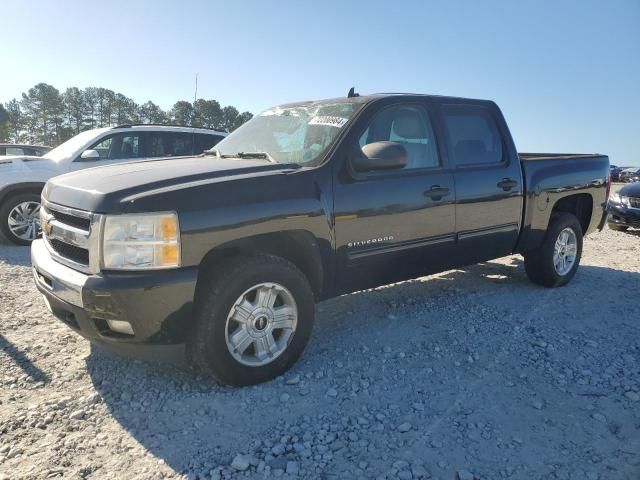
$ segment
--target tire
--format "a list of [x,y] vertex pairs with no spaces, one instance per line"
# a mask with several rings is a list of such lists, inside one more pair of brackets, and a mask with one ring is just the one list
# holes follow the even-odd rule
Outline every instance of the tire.
[[[38,237],[40,233],[39,224],[39,219],[37,219],[37,224],[27,228],[35,229],[32,235],[26,235],[30,230],[24,231],[26,238],[22,238],[19,234],[22,230],[16,234],[9,225],[10,220],[16,221],[16,211],[13,209],[22,204],[34,205],[37,202],[39,211],[40,198],[40,194],[30,193],[23,193],[11,196],[5,200],[0,208],[0,229],[7,240],[17,245],[28,246],[34,239]],[[37,215],[37,209],[32,212]]]
[[[300,270],[290,262],[279,257],[262,255],[251,257],[238,257],[214,268],[217,273],[204,277],[196,295],[195,323],[187,349],[187,355],[190,361],[210,374],[221,383],[234,386],[247,386],[267,381],[283,374],[295,363],[302,353],[309,339],[314,321],[315,305],[314,295],[308,280]],[[277,328],[274,319],[282,319],[282,324],[292,328]],[[288,313],[277,312],[295,312],[296,320]],[[270,335],[272,343],[266,342]]]
[[[525,268],[528,278],[535,283],[550,288],[563,286],[570,282],[577,271],[581,257],[583,242],[582,228],[575,215],[560,212],[552,215],[543,243],[538,249],[525,253]],[[557,267],[554,261],[554,256],[556,249],[556,241],[561,241],[560,235],[571,240],[571,234],[567,230],[572,231],[575,242],[575,247],[565,247],[566,251],[571,252],[575,249],[574,259],[569,268],[569,260]]]
[[629,227],[625,225],[621,225],[609,224],[608,225],[611,230],[622,232],[627,231]]

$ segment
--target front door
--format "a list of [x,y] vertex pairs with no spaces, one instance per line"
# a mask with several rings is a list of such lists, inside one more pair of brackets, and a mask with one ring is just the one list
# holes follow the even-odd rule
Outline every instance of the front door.
[[[361,117],[347,141],[344,165],[339,165],[335,174],[334,191],[335,227],[337,259],[337,288],[339,292],[346,292],[410,278],[441,269],[455,248],[455,191],[453,174],[443,162],[436,140],[428,106],[421,101],[386,104]],[[361,155],[361,146],[377,141],[392,141],[402,144],[407,152],[407,164],[403,169],[354,174],[348,166],[354,155]]]

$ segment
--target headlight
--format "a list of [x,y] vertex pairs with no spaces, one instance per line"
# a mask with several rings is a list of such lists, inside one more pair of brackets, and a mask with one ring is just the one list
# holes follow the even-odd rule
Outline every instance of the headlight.
[[617,204],[620,204],[621,202],[619,194],[614,192],[611,192],[609,198],[609,202]]
[[103,268],[108,269],[131,270],[173,268],[180,266],[181,257],[180,252],[180,240],[178,219],[176,214],[172,212],[165,213],[121,215],[106,216],[103,237]]

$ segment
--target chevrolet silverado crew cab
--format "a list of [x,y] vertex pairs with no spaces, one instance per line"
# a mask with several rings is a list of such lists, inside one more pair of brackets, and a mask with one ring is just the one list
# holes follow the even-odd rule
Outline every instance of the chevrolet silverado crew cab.
[[44,235],[31,246],[34,280],[52,312],[80,335],[120,353],[172,357],[177,353],[226,384],[245,385],[265,381],[284,373],[300,356],[311,334],[315,302],[334,296],[518,253],[524,256],[526,272],[534,283],[555,288],[570,282],[580,263],[584,235],[604,226],[609,183],[609,160],[603,155],[553,154],[518,154],[502,114],[492,101],[404,94],[379,94],[287,104],[262,112],[201,156],[177,161],[135,162],[70,173],[50,180],[43,189],[41,214]]
[[17,149],[11,150],[12,157],[0,158],[0,230],[10,242],[20,245],[27,245],[40,234],[39,221],[40,195],[46,181],[57,175],[90,167],[134,160],[147,160],[173,156],[191,156],[209,149],[228,133],[207,129],[154,125],[144,125],[124,125],[88,130],[77,135],[41,156],[18,154]]

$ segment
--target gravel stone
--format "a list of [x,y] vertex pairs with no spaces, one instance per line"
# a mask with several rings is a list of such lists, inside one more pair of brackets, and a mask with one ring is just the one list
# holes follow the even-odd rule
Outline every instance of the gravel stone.
[[70,419],[79,420],[83,419],[85,417],[86,413],[87,412],[83,409],[79,409],[71,413],[69,416]]
[[239,454],[239,455],[235,456],[231,464],[231,467],[239,471],[244,471],[248,469],[250,465],[250,463],[248,459],[243,455]]
[[397,427],[398,432],[405,433],[411,430],[412,429],[412,425],[410,423],[406,422],[401,424]]

